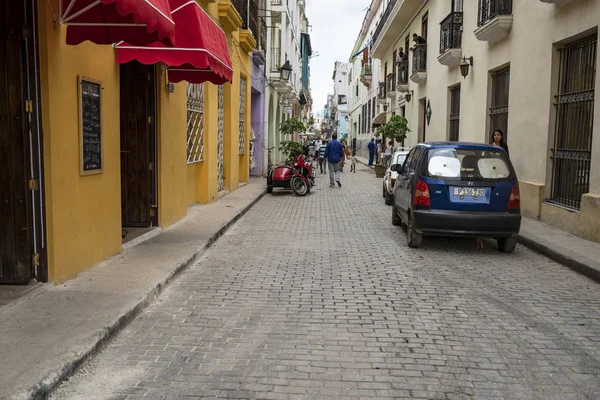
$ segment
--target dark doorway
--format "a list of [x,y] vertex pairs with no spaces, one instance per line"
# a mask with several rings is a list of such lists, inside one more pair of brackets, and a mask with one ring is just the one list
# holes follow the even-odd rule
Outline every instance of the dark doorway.
[[156,85],[155,67],[145,65],[135,61],[121,65],[120,73],[120,116],[121,126],[120,130],[121,162],[121,199],[122,223],[123,227],[148,227],[157,225],[156,144],[156,122],[155,118],[156,102]]
[[43,207],[39,198],[43,180],[41,176],[41,156],[37,156],[41,144],[37,120],[38,104],[36,92],[32,89],[37,78],[35,59],[35,32],[33,28],[33,2],[0,0],[0,95],[2,99],[0,105],[0,283],[28,283],[33,276],[42,281],[47,281],[47,270],[38,269],[42,250]]

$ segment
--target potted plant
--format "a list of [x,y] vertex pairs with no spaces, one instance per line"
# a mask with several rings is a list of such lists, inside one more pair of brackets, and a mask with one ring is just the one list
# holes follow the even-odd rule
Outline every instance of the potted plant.
[[[387,140],[392,139],[398,143],[403,141],[406,139],[407,135],[411,131],[408,126],[407,118],[397,115],[391,117],[389,121],[378,129],[375,135],[382,138],[383,149],[385,149]],[[384,177],[387,169],[387,166],[377,162],[374,169],[375,169],[376,177],[380,178]]]

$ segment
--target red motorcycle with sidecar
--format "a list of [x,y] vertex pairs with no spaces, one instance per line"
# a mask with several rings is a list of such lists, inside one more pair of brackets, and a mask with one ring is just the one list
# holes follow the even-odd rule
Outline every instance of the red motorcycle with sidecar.
[[272,165],[271,152],[273,148],[268,148],[268,155],[267,193],[272,193],[274,188],[290,189],[298,196],[304,196],[309,193],[315,185],[315,173],[311,163],[301,155],[290,165],[284,165],[276,166]]

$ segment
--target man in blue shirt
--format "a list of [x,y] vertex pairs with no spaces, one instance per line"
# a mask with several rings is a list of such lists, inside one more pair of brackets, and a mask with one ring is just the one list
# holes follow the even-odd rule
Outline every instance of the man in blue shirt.
[[370,166],[373,164],[375,156],[375,147],[374,138],[372,138],[368,145],[369,156],[369,160],[368,165]]
[[324,155],[328,162],[329,169],[330,187],[334,187],[336,181],[338,185],[341,188],[340,173],[340,162],[345,155],[345,153],[342,145],[337,139],[337,134],[334,133],[332,136],[332,140],[327,144]]

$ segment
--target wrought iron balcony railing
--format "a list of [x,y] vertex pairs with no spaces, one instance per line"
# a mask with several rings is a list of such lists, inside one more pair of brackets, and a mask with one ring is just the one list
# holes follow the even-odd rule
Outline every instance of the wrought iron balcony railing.
[[451,49],[460,49],[462,44],[462,36],[463,16],[463,12],[451,12],[440,24],[440,55]]
[[479,0],[478,19],[478,26],[482,26],[498,16],[505,15],[512,15],[512,0]]
[[271,0],[271,5],[274,6],[281,6],[282,4],[282,0]]
[[404,59],[404,60],[399,61],[397,65],[398,69],[396,76],[397,76],[398,84],[408,84],[408,77],[409,63],[408,59]]
[[391,73],[387,75],[386,80],[386,93],[395,92],[396,90],[396,75],[395,73]]
[[395,5],[397,0],[390,0],[384,12],[380,21],[377,26],[373,35],[372,42],[374,45],[377,41],[378,37],[381,33],[385,24],[391,13]]
[[266,24],[263,18],[259,16],[257,1],[255,0],[232,0],[232,2],[242,18],[242,29],[249,29],[253,34],[257,42],[257,45],[260,50],[261,46],[263,50],[266,50],[266,38],[267,34],[266,29]]
[[420,72],[427,72],[427,44],[421,45],[416,45],[413,51],[412,64],[412,73],[414,74]]
[[373,75],[372,74],[372,66],[369,64],[364,64],[362,67],[361,76]]

